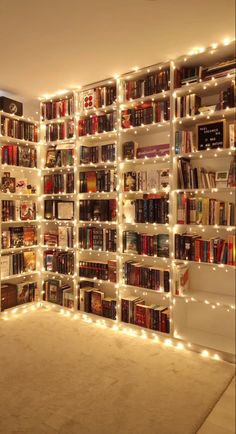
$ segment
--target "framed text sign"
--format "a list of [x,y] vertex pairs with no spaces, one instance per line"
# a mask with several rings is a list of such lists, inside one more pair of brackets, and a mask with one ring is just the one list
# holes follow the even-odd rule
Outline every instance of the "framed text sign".
[[197,124],[196,127],[197,146],[198,150],[222,148],[226,146],[226,125],[225,120],[219,120],[221,121],[210,122],[202,124]]

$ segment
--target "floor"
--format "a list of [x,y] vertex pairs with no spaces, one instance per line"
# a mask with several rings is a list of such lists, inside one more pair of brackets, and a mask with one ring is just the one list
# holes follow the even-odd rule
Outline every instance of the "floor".
[[224,393],[211,412],[198,432],[198,434],[235,434],[236,430],[235,407],[235,376],[234,378]]
[[24,313],[9,315],[8,321],[0,321],[0,434],[197,434],[234,434],[234,378],[235,370],[232,364],[203,358],[198,353],[166,346],[153,339],[148,339],[127,335],[127,328],[119,332],[105,327],[100,323],[93,323],[78,316],[63,315],[44,309],[32,311],[28,310]]

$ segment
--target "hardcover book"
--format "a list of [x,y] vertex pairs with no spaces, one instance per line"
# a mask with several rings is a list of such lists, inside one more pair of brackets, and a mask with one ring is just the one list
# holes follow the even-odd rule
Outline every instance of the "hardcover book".
[[36,268],[36,253],[33,251],[27,251],[23,253],[24,257],[24,267],[26,272],[30,271],[34,271]]
[[104,293],[100,291],[96,290],[93,290],[91,296],[91,311],[93,314],[100,315],[101,317],[102,313],[102,301],[104,297]]

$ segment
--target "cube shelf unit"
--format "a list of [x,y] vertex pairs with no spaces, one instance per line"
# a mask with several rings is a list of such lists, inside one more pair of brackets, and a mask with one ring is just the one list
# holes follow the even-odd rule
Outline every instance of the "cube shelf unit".
[[[178,348],[186,347],[216,358],[221,357],[230,361],[235,361],[235,266],[202,262],[185,259],[175,259],[175,235],[185,233],[201,235],[206,239],[221,237],[225,239],[235,233],[235,222],[229,225],[211,224],[178,224],[177,205],[178,195],[182,193],[188,197],[200,197],[235,202],[235,188],[226,187],[182,188],[179,184],[179,162],[181,158],[188,159],[195,169],[206,168],[210,171],[228,171],[231,160],[235,157],[235,144],[229,144],[229,124],[234,122],[235,107],[216,107],[220,93],[235,83],[234,73],[206,80],[202,79],[177,86],[178,70],[184,66],[189,68],[199,65],[211,66],[234,55],[234,43],[211,47],[205,51],[181,57],[172,61],[135,70],[116,78],[109,79],[40,101],[40,114],[46,104],[54,103],[54,115],[41,118],[41,147],[40,162],[41,174],[40,243],[38,267],[43,281],[60,279],[71,286],[73,293],[73,305],[70,309],[88,321],[95,321],[145,336],[149,331],[152,338],[174,343]],[[145,304],[168,307],[170,312],[170,332],[165,333],[122,321],[122,299],[139,297],[145,300]],[[134,261],[150,268],[168,270],[170,274],[170,292],[165,292],[162,285],[159,291],[126,284],[123,264],[128,261]],[[123,231],[129,231],[150,235],[169,234],[169,257],[150,256],[123,251]],[[164,223],[134,222],[132,203],[150,193],[155,197],[168,193],[169,221]],[[106,297],[116,298],[116,320],[110,319],[79,310],[83,305],[83,293],[79,285],[84,281],[94,284],[96,289],[104,292]],[[169,169],[169,188],[140,189],[136,191],[124,191],[124,172],[159,171]],[[196,125],[225,119],[227,131],[224,148],[198,150],[195,135]],[[79,228],[117,229],[117,247],[115,252],[80,247]],[[91,217],[87,221],[81,219],[82,200],[99,200],[116,199],[116,218],[111,221],[99,221]],[[116,188],[112,191],[80,191],[83,172],[112,170],[116,180]],[[45,270],[43,263],[44,250],[73,251],[75,266],[72,275]],[[116,259],[116,282],[80,276],[79,261],[105,262]],[[46,220],[44,214],[44,202],[48,199],[70,200],[74,202],[74,219],[70,221]],[[43,194],[44,175],[74,173],[74,193]],[[44,232],[62,226],[73,226],[74,247],[46,246],[44,242]],[[202,105],[212,105],[211,111],[181,115],[176,112],[178,97],[194,94],[202,98]],[[74,149],[74,158],[72,165],[45,167],[47,148]],[[189,290],[178,296],[175,291],[176,270],[179,263],[189,266]],[[191,151],[176,154],[176,132],[185,130],[191,131],[194,137]],[[144,153],[144,158],[123,159],[123,143],[135,141]],[[160,156],[148,157],[144,151],[145,146],[169,144],[169,151]],[[102,145],[115,144],[115,160],[102,161]],[[116,87],[116,98],[113,102],[110,91],[107,105],[102,88],[106,87]],[[160,78],[154,90],[152,82],[144,78],[163,71],[164,78]],[[49,128],[62,132],[61,139],[52,140],[45,134]],[[73,99],[72,108],[69,112],[60,107],[60,102]],[[84,98],[93,95],[95,106],[84,108]],[[43,300],[45,304],[66,312],[68,308]],[[108,131],[103,128],[102,119],[96,119],[96,115],[107,116]],[[139,117],[141,108],[146,108],[145,117]],[[131,110],[136,108],[132,113],[134,125],[129,124]],[[190,107],[189,101],[185,106],[185,110]],[[61,123],[64,127],[52,127]],[[83,151],[86,146],[90,151]],[[91,151],[91,147],[99,149]],[[110,123],[113,117],[114,124]],[[90,128],[90,133],[85,131]]]
[[[0,111],[0,159],[1,189],[0,193],[1,231],[0,251],[1,263],[7,255],[12,260],[14,254],[24,254],[24,252],[35,252],[36,259],[35,270],[34,266],[27,268],[16,274],[16,267],[12,276],[6,271],[2,270],[0,288],[1,302],[0,311],[3,310],[5,315],[12,308],[15,311],[29,305],[26,301],[31,301],[31,299],[27,299],[27,291],[25,297],[21,298],[20,288],[9,295],[4,290],[4,285],[9,284],[17,285],[35,281],[36,285],[33,301],[40,301],[40,288],[39,271],[40,267],[37,241],[39,240],[40,226],[39,203],[41,194],[40,183],[40,170],[39,166],[40,154],[39,129],[39,123],[30,118],[22,116],[18,116]],[[3,219],[2,211],[4,201],[12,201],[16,209],[19,205],[19,201],[34,201],[36,208],[36,218],[29,216],[29,218],[23,218],[18,212],[15,220],[11,219],[10,214]],[[9,245],[3,245],[4,234],[9,231],[9,228],[26,228],[35,226],[37,242],[29,241],[27,246],[25,241],[20,245],[12,238]],[[36,188],[36,193],[30,189],[26,191],[20,189],[15,192],[11,190],[4,190],[4,182],[1,181],[5,173],[11,178],[15,178],[15,180],[27,180],[27,188],[30,186]],[[32,157],[32,167],[29,167],[29,152]],[[13,307],[4,311],[4,306],[6,303]],[[27,131],[30,127],[35,133]],[[20,301],[20,305],[15,303]],[[9,301],[5,300],[9,297]]]

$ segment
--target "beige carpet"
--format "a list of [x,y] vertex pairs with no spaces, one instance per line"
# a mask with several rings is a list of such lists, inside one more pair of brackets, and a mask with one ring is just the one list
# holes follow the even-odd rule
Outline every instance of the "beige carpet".
[[233,365],[218,361],[204,359],[196,353],[165,347],[150,340],[127,336],[109,329],[63,317],[57,313],[40,310],[35,312],[20,314],[17,318],[6,321],[0,321],[0,434],[42,434],[186,434],[195,433],[230,381],[234,373]]

